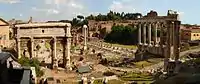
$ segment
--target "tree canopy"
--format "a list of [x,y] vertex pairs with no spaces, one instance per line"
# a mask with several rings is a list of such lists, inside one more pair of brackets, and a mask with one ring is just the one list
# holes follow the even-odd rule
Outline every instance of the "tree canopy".
[[86,17],[86,19],[91,20],[102,21],[117,20],[130,20],[137,19],[137,18],[142,16],[142,14],[140,13],[126,13],[122,12],[122,13],[110,11],[111,12],[107,13],[107,15],[98,14],[97,16],[91,15]]
[[84,25],[88,25],[88,23],[87,19],[84,19],[84,16],[80,15],[78,15],[75,19],[74,17],[72,21],[71,22],[71,23],[73,27],[73,28],[77,28],[83,26]]
[[113,26],[112,29],[112,31],[108,34],[107,35],[104,39],[105,41],[113,43],[126,44],[126,45],[135,44],[137,43],[137,28],[132,28],[134,27],[130,26],[116,25],[118,26]]

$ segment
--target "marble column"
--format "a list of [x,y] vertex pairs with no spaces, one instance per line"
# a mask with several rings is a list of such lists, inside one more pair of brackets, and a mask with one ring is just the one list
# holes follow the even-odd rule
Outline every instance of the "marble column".
[[148,40],[149,46],[152,46],[151,41],[151,25],[153,24],[149,23],[148,28]]
[[18,59],[22,58],[21,57],[21,47],[20,49],[21,45],[21,41],[20,38],[17,38],[17,47]]
[[164,70],[166,72],[168,72],[168,68],[167,68],[169,60],[172,54],[171,53],[171,46],[172,38],[171,40],[172,33],[171,28],[172,30],[172,25],[171,21],[167,21],[167,47],[166,45],[167,49],[166,55],[164,61],[164,67],[165,65]]
[[87,26],[85,25],[83,26],[84,32],[84,50],[88,49],[87,48]]
[[180,39],[181,41],[180,37],[180,33],[179,35],[180,29],[180,23],[181,25],[180,21],[176,21],[175,24],[174,30],[175,29],[174,33],[175,35],[174,34],[175,38],[174,37],[175,45],[174,46],[175,52],[174,56],[175,54],[175,60],[176,64],[175,73],[178,73],[180,69],[180,63],[179,65],[180,61],[179,59],[180,49]]
[[138,44],[141,45],[142,44],[141,41],[141,24],[139,22],[138,27]]
[[34,58],[35,57],[34,52],[34,38],[32,37],[30,37],[31,45],[31,58]]
[[17,27],[17,38],[16,36],[17,46],[18,58],[19,60],[21,57],[21,44],[20,33],[20,29],[21,28]]
[[79,34],[76,34],[76,46],[79,42]]
[[172,55],[174,60],[175,60],[175,56],[174,58],[176,51],[176,47],[175,49],[176,45],[176,41],[175,30],[175,24],[176,23],[172,22],[172,30],[171,28],[172,34],[172,41],[173,49],[172,53],[173,51]]
[[71,37],[72,39],[71,30],[71,24],[67,24],[66,32],[67,31],[66,37],[67,39],[66,38],[67,42],[65,48],[66,48],[65,51],[66,49],[65,53],[66,52],[65,56],[66,54],[65,58],[66,57],[65,59],[67,60],[66,65],[67,66],[65,66],[67,70],[71,70],[71,60],[70,55],[71,55],[70,51],[71,47]]
[[71,70],[71,56],[69,55],[71,55],[70,51],[71,47],[71,38],[67,38],[67,46],[66,44],[67,50],[66,48],[67,52],[67,64],[66,62],[67,69]]
[[154,33],[155,37],[155,41],[154,39],[155,46],[158,46],[158,40],[157,37],[158,39],[157,34],[158,36],[157,31],[157,27],[158,29],[159,22],[156,22],[155,25],[155,32]]
[[146,23],[144,23],[143,26],[143,41],[144,45],[147,45],[146,40]]
[[[166,56],[165,53],[165,49],[164,38],[164,34],[163,36],[164,32],[164,28],[165,28],[163,23],[157,23],[159,24],[155,24],[160,28],[160,45],[162,53],[162,56],[166,57],[164,56]],[[157,34],[157,33],[156,32],[156,34]],[[156,43],[156,40],[155,41]]]
[[180,36],[180,32],[179,34],[180,30],[180,23],[181,25],[180,21],[177,21],[175,25],[175,39],[174,37],[175,45],[174,46],[176,50],[175,53],[175,60],[178,61],[179,60],[180,46],[180,40],[181,42]]
[[53,68],[57,68],[58,66],[57,54],[56,51],[57,53],[56,49],[57,45],[57,41],[56,37],[53,37],[53,61],[52,59],[53,64]]

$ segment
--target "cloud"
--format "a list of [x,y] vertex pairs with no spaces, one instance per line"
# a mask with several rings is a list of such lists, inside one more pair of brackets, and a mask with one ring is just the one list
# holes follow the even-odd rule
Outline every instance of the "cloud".
[[32,11],[33,10],[37,12],[45,12],[47,14],[59,14],[61,12],[55,9],[41,9],[34,7],[32,7]]
[[21,0],[0,0],[0,3],[7,3],[12,4],[21,2]]
[[82,0],[44,0],[43,6],[40,6],[32,7],[32,10],[35,16],[32,16],[38,19],[42,19],[46,18],[54,20],[65,19],[72,19],[72,18],[77,16],[78,15],[87,15],[88,13],[88,12],[83,2],[80,1]]
[[118,1],[114,0],[110,6],[109,9],[110,10],[118,12],[132,12],[136,9],[134,9],[134,4],[131,3],[133,3],[132,0],[124,0]]
[[19,14],[20,17],[24,16],[22,15],[24,14]]

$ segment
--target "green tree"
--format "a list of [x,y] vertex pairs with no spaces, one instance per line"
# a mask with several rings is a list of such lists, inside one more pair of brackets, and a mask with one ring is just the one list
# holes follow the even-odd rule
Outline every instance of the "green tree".
[[80,15],[78,15],[77,18],[81,20],[84,19],[84,16]]
[[35,67],[37,77],[39,77],[43,75],[45,73],[41,70],[40,69],[40,65],[39,67],[40,63],[36,58],[34,58],[30,59],[26,57],[23,57],[18,60],[18,61],[22,66]]
[[130,26],[116,25],[118,26],[114,26],[113,25],[112,30],[109,34],[108,33],[104,39],[105,41],[115,43],[124,44],[128,45],[132,44],[136,44],[137,42],[137,28],[132,28],[134,27]]

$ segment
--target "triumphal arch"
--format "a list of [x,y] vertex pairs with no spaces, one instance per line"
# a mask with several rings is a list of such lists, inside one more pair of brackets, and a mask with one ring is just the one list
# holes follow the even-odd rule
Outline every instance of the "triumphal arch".
[[[180,27],[181,21],[178,20],[178,14],[174,11],[169,10],[167,16],[157,16],[157,13],[152,11],[149,14],[149,15],[142,17],[144,18],[139,18],[136,20],[135,20],[132,22],[137,29],[138,27],[138,49],[136,54],[136,58],[140,60],[144,59],[144,53],[148,52],[149,53],[162,56],[165,57],[164,60],[164,70],[167,71],[168,71],[169,66],[170,68],[169,62],[174,61],[178,67],[179,62],[180,44],[180,36],[179,31],[180,33]],[[159,29],[159,34],[158,32]],[[152,32],[153,31],[155,32]]]
[[70,66],[70,57],[71,39],[71,24],[69,23],[65,23],[55,22],[53,23],[36,23],[20,24],[16,24],[14,27],[14,31],[16,39],[16,44],[17,44],[16,48],[18,53],[18,58],[20,58],[23,56],[30,58],[36,58],[40,60],[38,61],[44,62],[52,67],[57,67],[60,65],[61,65],[66,68],[69,68]]

